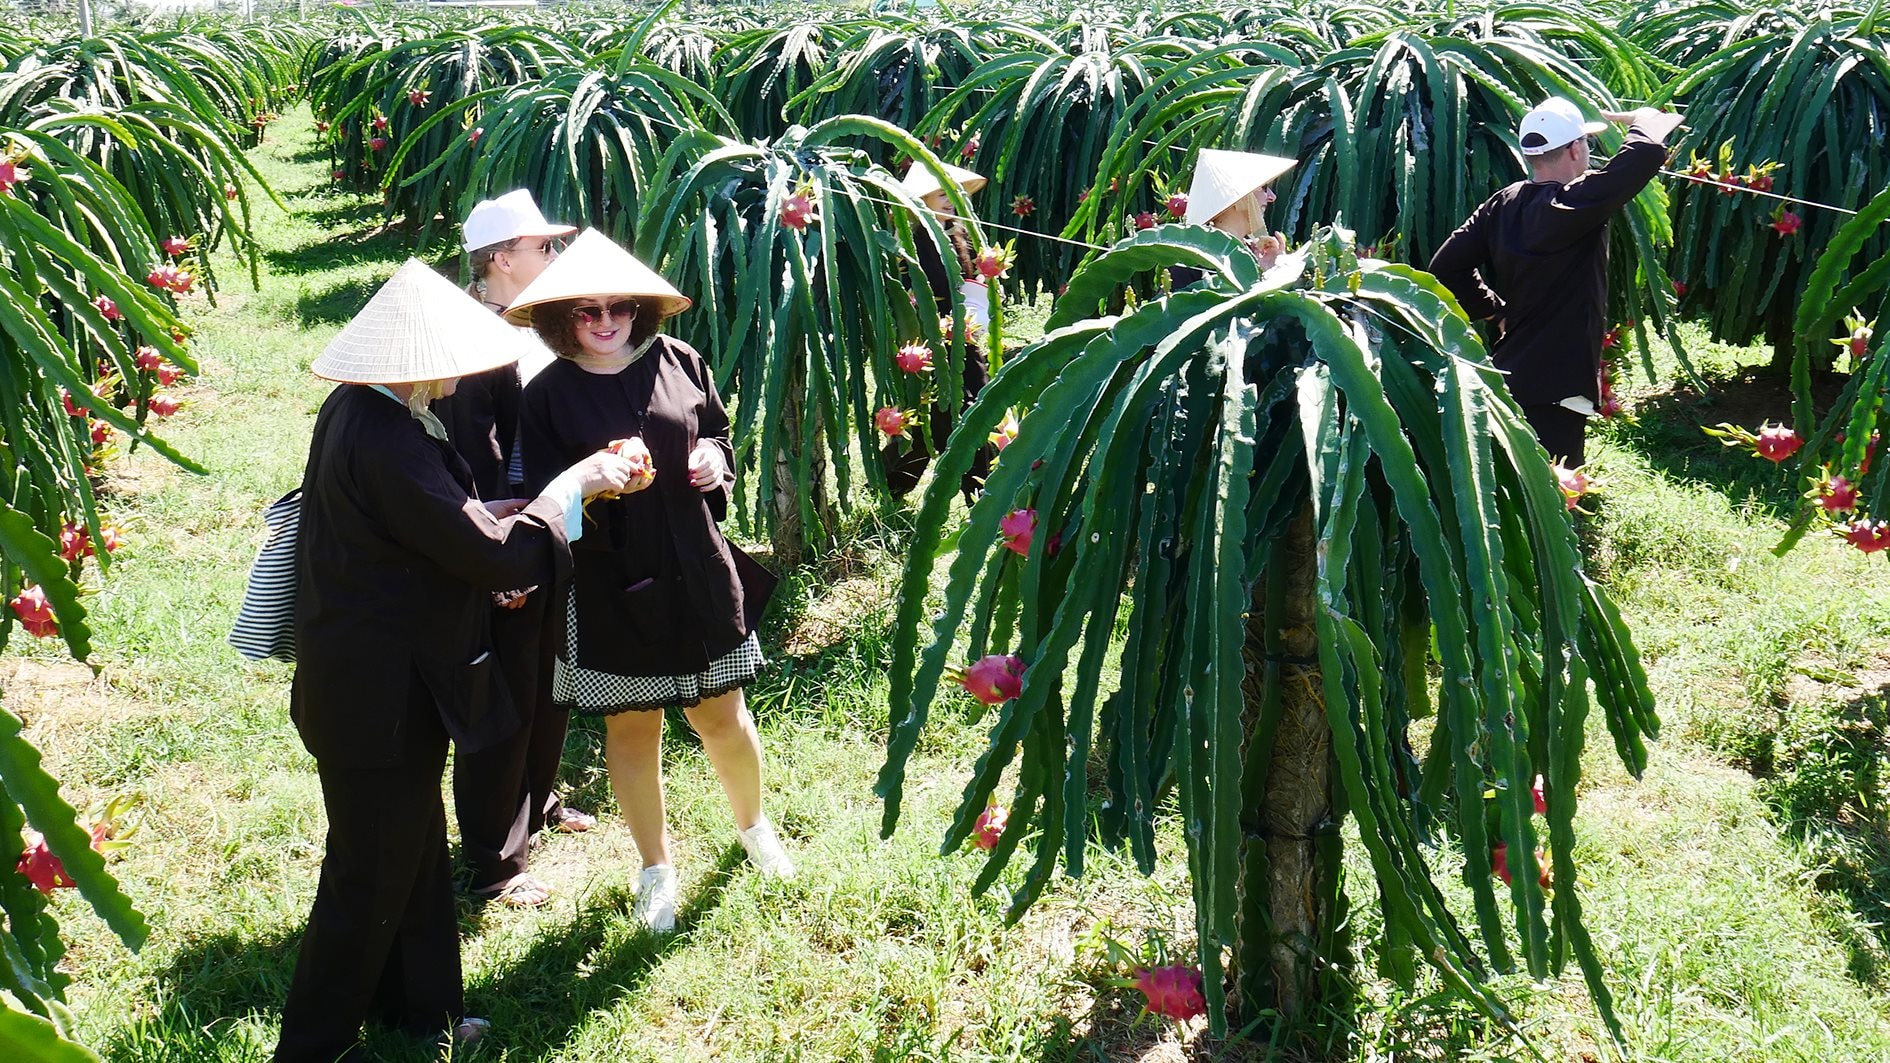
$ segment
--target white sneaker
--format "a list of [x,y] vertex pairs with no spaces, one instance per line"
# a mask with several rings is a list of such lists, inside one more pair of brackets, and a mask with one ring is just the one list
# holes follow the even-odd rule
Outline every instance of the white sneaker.
[[675,932],[678,882],[672,865],[663,864],[644,868],[640,874],[633,914],[654,933],[665,934]]
[[764,815],[753,827],[737,832],[750,861],[755,865],[764,876],[785,879],[795,876],[795,866],[781,845],[769,820]]

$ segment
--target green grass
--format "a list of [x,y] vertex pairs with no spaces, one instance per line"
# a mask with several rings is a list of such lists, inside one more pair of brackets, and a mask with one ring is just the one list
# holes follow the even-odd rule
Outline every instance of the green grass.
[[[960,705],[939,711],[912,766],[901,830],[883,842],[871,782],[882,758],[891,606],[907,513],[859,512],[817,566],[787,575],[765,634],[774,662],[752,693],[769,761],[770,806],[804,872],[791,884],[761,881],[742,864],[720,790],[697,745],[678,729],[667,747],[669,790],[686,902],[681,935],[660,941],[638,931],[627,913],[635,847],[613,816],[596,726],[575,726],[565,762],[572,803],[606,813],[594,835],[547,837],[533,862],[559,893],[538,912],[461,910],[469,1005],[498,1026],[474,1059],[1029,1060],[1219,1057],[1200,1029],[1137,1019],[1134,993],[1109,986],[1101,944],[1111,938],[1151,956],[1193,947],[1180,832],[1168,824],[1155,877],[1144,880],[1119,856],[1098,853],[1082,881],[1062,879],[1017,927],[1002,922],[1014,869],[990,896],[972,899],[976,851],[939,856],[937,848],[985,726]],[[1812,540],[1783,560],[1769,554],[1794,489],[1771,468],[1700,437],[1696,425],[1761,404],[1764,386],[1735,380],[1754,353],[1702,346],[1702,365],[1728,382],[1711,408],[1657,387],[1633,394],[1642,420],[1597,433],[1602,496],[1586,529],[1594,568],[1619,595],[1645,653],[1666,725],[1645,781],[1628,780],[1597,729],[1581,791],[1582,895],[1636,1059],[1802,1061],[1890,1057],[1879,932],[1890,875],[1881,821],[1890,599],[1880,566],[1832,540]],[[263,213],[263,288],[226,290],[198,322],[203,374],[167,435],[212,471],[191,477],[142,452],[111,467],[109,507],[133,538],[95,594],[99,675],[15,638],[0,666],[7,698],[81,807],[123,792],[144,797],[143,827],[113,866],[155,929],[149,945],[132,956],[68,893],[54,901],[71,941],[72,1002],[83,1036],[114,1061],[266,1059],[317,872],[324,828],[315,776],[286,716],[288,668],[244,664],[222,643],[258,539],[260,509],[298,481],[313,415],[326,389],[306,368],[336,328],[410,250],[401,233],[380,231],[374,205],[328,192],[305,118],[280,123],[256,158],[295,210]],[[1367,979],[1351,1059],[1524,1058],[1522,1051],[1430,986],[1414,998]],[[1500,985],[1552,1059],[1607,1058],[1593,1008],[1572,976],[1540,987],[1511,976]],[[1354,845],[1347,866],[1363,941],[1372,933],[1371,871]],[[390,1060],[434,1059],[438,1050],[377,1034],[375,1052]],[[1022,308],[1006,325],[1015,340],[1041,326],[1042,308]],[[1438,875],[1448,881],[1459,861],[1441,852]]]

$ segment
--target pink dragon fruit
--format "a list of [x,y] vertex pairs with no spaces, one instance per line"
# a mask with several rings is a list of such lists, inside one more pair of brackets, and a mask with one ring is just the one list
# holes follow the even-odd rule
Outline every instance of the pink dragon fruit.
[[977,820],[974,827],[973,840],[978,848],[988,851],[997,845],[1008,824],[1008,810],[1002,806],[993,804],[986,807]]
[[26,587],[9,603],[26,631],[33,636],[43,638],[55,636],[58,632],[57,620],[42,588],[36,585]]
[[913,374],[928,371],[932,368],[932,353],[930,347],[921,341],[914,340],[901,347],[895,355],[895,362],[899,369],[908,374]]
[[1004,538],[1006,547],[1021,556],[1027,556],[1032,544],[1037,524],[1037,517],[1034,509],[1017,509],[1001,519],[999,529],[1000,535]]
[[1203,976],[1197,966],[1175,964],[1157,968],[1139,968],[1135,973],[1135,985],[1146,997],[1146,1011],[1166,1018],[1184,1021],[1206,1014]]
[[948,670],[948,677],[956,681],[975,698],[984,704],[995,705],[1019,696],[1026,668],[1024,661],[1013,655],[988,655],[966,668]]

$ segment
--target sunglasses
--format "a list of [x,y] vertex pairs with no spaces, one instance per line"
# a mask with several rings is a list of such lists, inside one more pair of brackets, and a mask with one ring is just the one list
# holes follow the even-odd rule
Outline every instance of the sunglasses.
[[512,250],[516,252],[536,252],[553,258],[564,250],[564,240],[555,238],[541,240],[537,245],[528,245],[522,244],[515,246]]
[[620,319],[626,322],[634,321],[638,311],[638,304],[633,300],[626,299],[613,302],[606,307],[580,305],[573,308],[572,317],[579,328],[588,328],[609,319]]

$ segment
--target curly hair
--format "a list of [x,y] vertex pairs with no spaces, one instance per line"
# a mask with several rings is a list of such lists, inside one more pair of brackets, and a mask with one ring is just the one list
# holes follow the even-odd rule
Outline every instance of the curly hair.
[[[577,338],[573,312],[579,301],[575,299],[553,301],[537,305],[532,310],[531,326],[549,350],[563,358],[572,358],[584,352]],[[661,317],[656,300],[633,297],[638,306],[638,312],[630,327],[629,343],[633,346],[641,344],[660,331]]]

